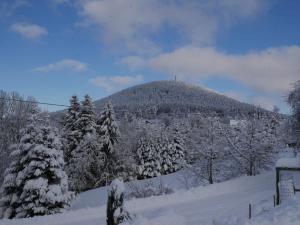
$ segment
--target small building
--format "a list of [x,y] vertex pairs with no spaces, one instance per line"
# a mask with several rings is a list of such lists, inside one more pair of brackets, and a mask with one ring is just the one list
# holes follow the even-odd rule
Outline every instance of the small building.
[[233,127],[243,126],[248,122],[245,120],[239,120],[235,119],[230,119],[229,124],[229,125]]
[[276,204],[278,205],[283,201],[293,196],[296,192],[300,191],[300,183],[299,185],[300,177],[300,159],[297,155],[296,157],[291,157],[281,158],[277,161],[276,166]]

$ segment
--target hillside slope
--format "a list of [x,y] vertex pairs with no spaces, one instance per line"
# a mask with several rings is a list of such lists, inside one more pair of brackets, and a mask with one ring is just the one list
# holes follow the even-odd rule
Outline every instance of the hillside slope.
[[249,104],[243,103],[205,88],[198,86],[189,85],[183,82],[173,81],[157,81],[135,86],[116,93],[100,100],[95,101],[96,110],[101,110],[106,102],[111,101],[116,111],[120,113],[126,111],[137,113],[141,113],[143,117],[156,116],[164,113],[171,114],[178,114],[195,112],[212,111],[225,114],[233,114],[235,115],[239,113],[252,111],[255,107]]
[[[247,218],[248,214],[248,203],[253,204],[254,216],[267,209],[272,211],[273,207],[272,197],[274,193],[274,171],[254,177],[242,177],[233,180],[204,187],[199,187],[188,191],[184,190],[178,190],[174,193],[169,195],[130,200],[126,202],[126,206],[129,211],[137,216],[137,220],[136,225],[157,225],[161,224],[168,225],[210,225],[214,221],[221,221],[231,216]],[[58,225],[105,225],[105,212],[106,208],[105,201],[107,194],[106,187],[97,189],[82,193],[71,210],[62,214],[48,216],[14,220],[0,220],[0,225],[38,225],[42,224],[47,225],[53,224]],[[175,174],[161,177],[165,183],[172,185],[178,182]]]

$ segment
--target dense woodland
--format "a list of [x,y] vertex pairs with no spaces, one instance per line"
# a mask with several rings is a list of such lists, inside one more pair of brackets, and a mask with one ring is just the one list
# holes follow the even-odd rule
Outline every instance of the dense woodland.
[[[126,90],[103,100],[94,102],[88,94],[80,101],[77,96],[71,96],[69,107],[66,111],[49,115],[49,113],[41,111],[31,97],[27,103],[19,94],[1,92],[0,105],[0,178],[2,183],[0,201],[0,218],[18,218],[57,213],[67,208],[77,193],[98,187],[109,185],[116,177],[124,181],[150,178],[175,172],[182,169],[186,170],[186,177],[188,185],[210,184],[243,175],[254,176],[273,167],[278,152],[289,144],[299,148],[300,138],[300,82],[296,83],[287,100],[292,110],[292,116],[286,116],[250,105],[238,102],[210,91],[202,89],[199,95],[199,89],[181,84],[179,89],[173,81],[167,86],[163,83],[155,83]],[[144,88],[142,96],[137,94],[140,88]],[[190,100],[185,104],[187,96]]]

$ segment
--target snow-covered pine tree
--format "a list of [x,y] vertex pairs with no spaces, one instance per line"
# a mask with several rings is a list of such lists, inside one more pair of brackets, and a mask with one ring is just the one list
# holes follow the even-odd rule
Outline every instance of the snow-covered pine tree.
[[157,140],[156,147],[158,153],[158,149],[160,153],[159,161],[161,168],[161,174],[168,174],[174,172],[174,159],[176,148],[175,150],[175,145],[172,144],[174,143],[170,143],[167,137],[161,137],[161,138]]
[[174,132],[173,143],[171,143],[174,149],[174,151],[172,151],[173,170],[173,172],[177,171],[183,167],[186,164],[185,159],[185,155],[186,151],[185,146],[185,142],[183,136],[178,127],[177,126],[174,130]]
[[75,95],[71,97],[70,101],[70,105],[64,117],[62,122],[63,126],[63,137],[65,141],[64,146],[64,154],[66,165],[69,161],[72,153],[80,143],[80,139],[77,121],[79,117],[80,109],[80,104],[76,95]]
[[[36,107],[36,100],[31,97],[25,99],[15,92],[10,93],[0,90],[0,186],[3,182],[5,169],[6,170],[11,163],[10,154],[12,149],[9,146],[20,141],[20,130],[25,127],[32,112]],[[11,101],[7,101],[7,99],[11,99]],[[29,101],[27,102],[23,100]]]
[[142,179],[155,177],[161,175],[161,153],[154,143],[154,139],[153,141],[151,137],[147,138],[147,139],[143,138],[139,141],[139,145],[137,149],[136,155],[137,159],[136,158],[137,164],[137,173],[138,179]]
[[104,177],[105,175],[104,171],[107,159],[105,154],[100,151],[101,147],[99,143],[97,133],[87,133],[83,138],[83,139],[78,146],[73,152],[73,155],[69,164],[73,166],[69,168],[69,174],[73,175],[69,182],[71,189],[80,192],[100,186],[99,183],[106,178]]
[[81,109],[79,113],[78,119],[76,122],[76,126],[79,131],[79,134],[80,140],[88,133],[92,133],[96,131],[97,124],[96,123],[96,114],[94,110],[94,105],[92,99],[89,95],[85,95],[84,99],[81,104]]
[[107,209],[106,224],[109,225],[117,225],[122,223],[126,220],[130,219],[130,217],[129,213],[125,210],[124,205],[124,183],[118,179],[116,179],[112,181],[109,193],[108,192]]
[[97,133],[98,133],[101,152],[105,154],[107,159],[106,162],[105,168],[103,172],[105,174],[106,179],[102,181],[104,186],[105,185],[109,184],[114,177],[115,177],[118,172],[119,165],[118,164],[117,154],[115,150],[115,146],[117,142],[120,135],[119,133],[119,129],[115,119],[115,115],[112,104],[109,102],[106,106],[104,110],[97,121]]
[[[91,97],[87,94],[81,104],[81,109],[78,115],[78,119],[75,123],[76,128],[78,132],[76,130],[76,137],[78,137],[79,142],[75,150],[73,150],[69,156],[70,157],[68,161],[67,168],[67,172],[69,177],[69,181],[70,189],[78,191],[82,190],[86,190],[87,187],[94,187],[91,182],[87,182],[83,184],[79,188],[80,183],[80,179],[84,180],[84,178],[82,177],[79,178],[79,172],[81,176],[86,175],[90,165],[86,162],[91,159],[90,154],[95,151],[96,146],[100,152],[100,148],[98,144],[93,142],[98,139],[96,131],[97,127],[96,120],[96,115],[94,110],[94,106]],[[88,143],[89,140],[92,143]]]
[[97,121],[98,129],[97,131],[100,137],[100,142],[102,146],[102,150],[105,154],[109,155],[113,154],[114,150],[114,147],[118,140],[119,134],[119,129],[115,119],[115,115],[113,107],[111,103],[109,101],[106,106],[104,110]]
[[2,197],[0,201],[0,216],[4,218],[15,218],[32,217],[38,215],[46,215],[60,212],[64,209],[69,206],[73,194],[68,191],[68,185],[67,176],[64,171],[64,161],[61,143],[56,130],[50,127],[48,119],[39,120],[36,114],[31,117],[30,122],[22,132],[22,137],[20,142],[16,147],[12,154],[14,159],[10,166],[5,173],[5,180],[2,187]]

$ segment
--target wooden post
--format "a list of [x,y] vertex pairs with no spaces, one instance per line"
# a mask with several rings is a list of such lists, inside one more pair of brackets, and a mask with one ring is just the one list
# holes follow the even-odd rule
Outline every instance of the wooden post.
[[276,205],[276,197],[277,196],[273,195],[273,200],[274,208]]
[[249,204],[249,219],[251,219],[252,215],[252,210],[251,212],[252,208],[251,210],[251,204]]
[[279,185],[279,170],[280,172],[279,168],[276,168],[276,205],[279,205],[280,201],[280,197],[279,188],[278,183]]

